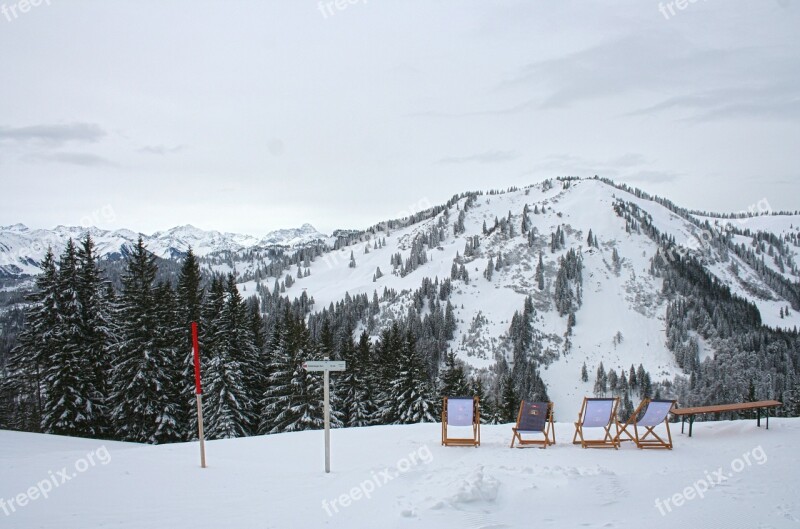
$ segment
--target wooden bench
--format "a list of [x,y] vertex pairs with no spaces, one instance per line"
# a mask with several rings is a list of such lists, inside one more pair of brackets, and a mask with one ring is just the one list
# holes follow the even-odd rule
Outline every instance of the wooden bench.
[[729,412],[733,411],[756,410],[757,416],[757,426],[760,427],[761,409],[765,409],[766,423],[766,429],[768,429],[769,412],[769,408],[782,406],[781,402],[774,400],[762,401],[742,403],[716,405],[673,409],[670,413],[681,418],[681,433],[684,433],[684,423],[688,416],[689,428],[689,437],[692,437],[692,428],[695,416],[699,414]]

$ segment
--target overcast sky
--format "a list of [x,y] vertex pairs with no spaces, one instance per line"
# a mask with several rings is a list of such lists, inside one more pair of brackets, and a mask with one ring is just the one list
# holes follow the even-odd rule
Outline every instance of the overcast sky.
[[20,222],[36,228],[91,222],[103,228],[125,227],[147,233],[189,223],[202,228],[257,234],[309,222],[325,233],[340,227],[363,227],[429,204],[437,204],[462,191],[520,186],[560,175],[604,176],[637,186],[691,208],[736,212],[766,199],[774,209],[800,209],[800,2],[793,0],[698,0],[682,9],[652,0],[598,1],[339,0],[340,10],[332,0],[198,1],[45,0],[23,13],[18,0],[0,0],[0,50],[0,226]]

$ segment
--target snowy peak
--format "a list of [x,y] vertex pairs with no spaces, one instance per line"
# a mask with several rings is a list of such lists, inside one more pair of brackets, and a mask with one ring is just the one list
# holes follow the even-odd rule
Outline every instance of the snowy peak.
[[0,231],[25,232],[31,230],[27,226],[21,223],[16,224],[7,226],[0,226]]
[[327,239],[327,235],[317,231],[311,224],[305,223],[300,228],[275,230],[264,236],[260,241],[261,246],[272,246],[276,245],[285,246],[295,246],[305,244],[319,240]]
[[90,234],[94,240],[98,254],[102,257],[118,256],[125,253],[125,248],[136,244],[140,235],[149,250],[158,256],[167,259],[180,259],[190,248],[197,256],[206,256],[219,252],[237,252],[253,248],[273,246],[291,247],[300,246],[318,240],[327,239],[326,235],[319,232],[310,224],[305,224],[299,228],[275,230],[260,239],[251,235],[200,229],[190,224],[175,227],[148,235],[141,234],[128,229],[106,230],[94,227],[67,226],[59,225],[52,229],[30,229],[22,223],[0,227],[0,277],[13,277],[23,275],[34,275],[39,272],[38,264],[43,258],[49,246],[58,254],[69,239],[79,240]]

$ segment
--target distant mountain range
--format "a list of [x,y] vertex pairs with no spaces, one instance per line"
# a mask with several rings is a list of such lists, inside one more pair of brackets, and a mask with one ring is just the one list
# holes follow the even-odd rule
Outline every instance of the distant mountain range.
[[[83,239],[88,232],[94,238],[99,255],[108,259],[124,255],[127,247],[136,243],[140,234],[126,229],[109,231],[94,227],[58,226],[52,229],[31,229],[21,223],[9,226],[0,226],[0,277],[11,277],[38,274],[38,265],[50,246],[58,255],[69,238],[76,240]],[[327,240],[328,236],[319,232],[311,225],[306,223],[300,227],[273,231],[260,238],[249,235],[203,230],[187,224],[149,235],[141,234],[148,249],[158,256],[167,259],[175,259],[184,255],[190,247],[197,256],[205,256],[220,252],[235,252],[248,249],[280,246],[295,247],[319,240]]]

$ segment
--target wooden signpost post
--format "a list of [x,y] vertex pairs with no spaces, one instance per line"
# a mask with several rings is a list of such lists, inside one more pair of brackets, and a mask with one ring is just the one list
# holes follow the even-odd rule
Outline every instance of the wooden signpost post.
[[344,371],[346,368],[346,361],[331,361],[326,358],[324,361],[307,361],[302,364],[303,369],[310,371],[323,371],[324,375],[324,424],[325,446],[325,472],[330,474],[330,410],[329,387],[329,375],[330,371]]
[[205,450],[204,443],[204,432],[202,402],[202,392],[200,366],[198,330],[197,323],[192,321],[191,326],[193,349],[195,376],[196,396],[198,419],[198,432],[200,444],[201,462],[201,468],[206,468]]

